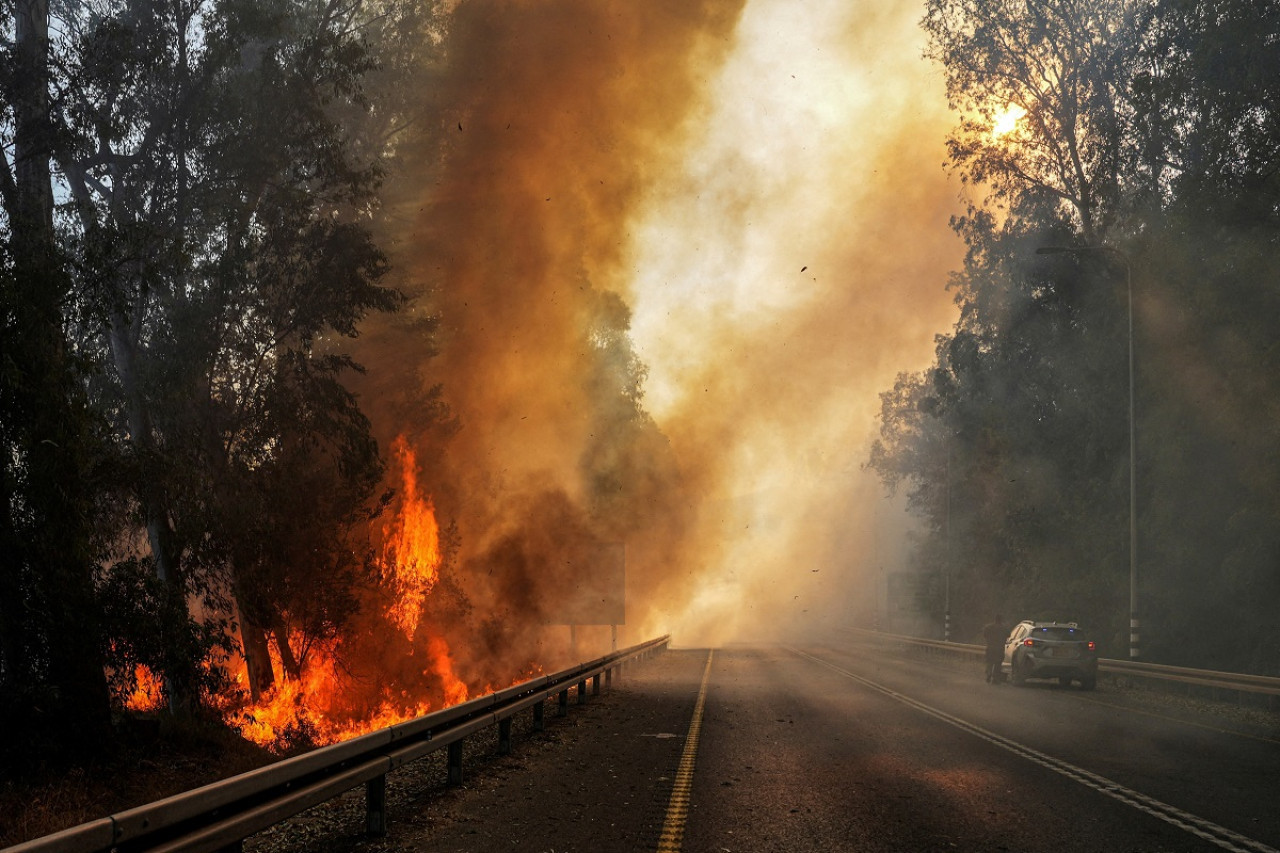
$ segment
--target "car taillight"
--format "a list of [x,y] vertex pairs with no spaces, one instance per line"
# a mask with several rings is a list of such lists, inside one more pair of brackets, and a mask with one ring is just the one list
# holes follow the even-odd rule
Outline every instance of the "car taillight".
[[1023,646],[1035,646],[1035,640],[1031,638],[1028,638],[1023,641]]
[[1087,641],[1087,647],[1089,651],[1095,651],[1096,647],[1094,641]]

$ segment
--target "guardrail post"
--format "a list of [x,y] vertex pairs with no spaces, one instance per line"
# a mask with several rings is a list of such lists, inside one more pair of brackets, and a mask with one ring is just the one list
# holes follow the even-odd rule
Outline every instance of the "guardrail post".
[[577,704],[586,704],[586,679],[583,680],[579,681],[577,687]]
[[386,775],[381,775],[367,781],[365,786],[366,790],[366,831],[368,835],[381,837],[386,835],[387,830],[386,821]]
[[463,743],[465,739],[460,739],[449,744],[447,748],[447,784],[451,786],[461,785],[463,778]]
[[597,697],[600,693],[601,675],[598,673],[592,677],[592,695]]
[[613,680],[614,668],[611,667],[605,671],[605,684],[606,688],[611,688]]
[[545,698],[533,706],[533,721],[532,730],[536,732],[544,731],[545,727],[544,718]]
[[507,717],[500,720],[498,724],[498,751],[500,755],[506,755],[511,753],[511,740],[512,718]]
[[565,716],[568,712],[568,687],[560,691],[559,695],[558,712],[559,716]]

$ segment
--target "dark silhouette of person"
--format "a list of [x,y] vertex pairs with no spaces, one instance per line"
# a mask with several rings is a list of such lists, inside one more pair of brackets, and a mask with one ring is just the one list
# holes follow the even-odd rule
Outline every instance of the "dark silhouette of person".
[[985,660],[986,682],[991,683],[999,683],[1001,670],[1004,654],[1004,644],[1006,633],[1001,614],[996,614],[994,620],[983,627],[982,633],[985,644]]

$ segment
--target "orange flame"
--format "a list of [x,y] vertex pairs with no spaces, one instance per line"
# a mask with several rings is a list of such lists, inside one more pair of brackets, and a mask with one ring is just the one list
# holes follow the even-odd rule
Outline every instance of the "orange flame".
[[[435,709],[430,701],[412,699],[404,695],[386,695],[374,706],[355,716],[336,701],[342,693],[338,686],[341,679],[336,647],[313,650],[301,679],[280,681],[256,704],[228,714],[228,720],[246,739],[278,751],[297,744],[320,745],[338,742],[424,715]],[[443,638],[432,636],[427,645],[429,668],[423,673],[438,677],[445,697],[439,707],[446,707],[466,701],[471,691],[454,669],[448,644]],[[280,671],[279,652],[271,646],[272,667]]]
[[391,446],[401,465],[403,487],[400,512],[384,526],[382,565],[384,577],[395,593],[395,601],[387,615],[411,641],[419,624],[422,605],[438,578],[441,559],[438,527],[431,498],[421,496],[418,485],[416,457],[404,437],[400,435]]
[[[366,699],[362,708],[349,708],[351,683],[342,663],[341,639],[312,644],[298,679],[280,678],[257,704],[226,714],[227,721],[253,742],[278,750],[297,745],[334,743],[429,713],[433,702],[411,695],[403,688],[386,688],[371,707]],[[402,485],[398,512],[384,525],[380,565],[386,587],[393,597],[385,612],[387,619],[412,645],[419,632],[424,603],[438,580],[441,561],[439,530],[431,499],[420,492],[415,454],[403,436],[391,445],[401,470]],[[434,633],[425,638],[426,667],[420,671],[428,683],[439,686],[431,691],[440,708],[466,701],[472,692],[456,671],[447,641]],[[272,670],[279,675],[285,673],[277,644],[269,647]],[[294,635],[288,641],[294,649],[303,647],[302,636]]]
[[432,636],[428,644],[428,651],[432,664],[432,668],[443,684],[445,693],[445,705],[450,706],[466,701],[469,697],[469,690],[465,683],[458,678],[455,672],[447,643],[440,637]]
[[159,710],[164,707],[165,703],[163,680],[148,667],[139,663],[135,668],[135,687],[131,693],[124,702],[126,708],[133,711],[146,712]]
[[[295,745],[320,745],[338,742],[426,714],[433,709],[430,701],[415,701],[406,697],[384,696],[376,706],[356,712],[343,707],[341,683],[343,679],[336,643],[322,648],[313,647],[300,679],[282,679],[257,703],[228,715],[228,722],[239,730],[245,738],[266,747],[279,750]],[[270,648],[273,670],[283,672],[277,647]]]

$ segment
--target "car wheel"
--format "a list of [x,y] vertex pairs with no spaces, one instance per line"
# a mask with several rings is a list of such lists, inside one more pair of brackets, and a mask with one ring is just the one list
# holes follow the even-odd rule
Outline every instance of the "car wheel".
[[1096,687],[1096,676],[1092,677],[1088,677],[1081,679],[1081,688],[1084,690],[1094,690]]
[[1059,682],[1062,687],[1066,688],[1070,687],[1072,681],[1072,677],[1063,675],[1059,677]]
[[1020,658],[1015,658],[1011,663],[1010,677],[1012,685],[1019,686],[1024,686],[1026,679],[1025,667]]

